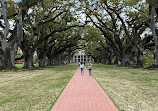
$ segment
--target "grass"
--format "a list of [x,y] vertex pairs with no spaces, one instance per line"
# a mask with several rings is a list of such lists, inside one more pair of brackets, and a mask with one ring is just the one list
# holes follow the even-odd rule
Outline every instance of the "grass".
[[73,64],[68,64],[70,65],[57,66],[49,67],[42,69],[38,70],[26,71],[16,71],[0,72],[0,111],[49,111],[52,107],[62,91],[65,87],[75,72],[78,66],[79,65]]
[[22,64],[15,64],[15,66],[19,68],[23,68],[25,66]]
[[108,66],[100,64],[94,64],[93,67],[93,74],[96,79],[105,91],[116,105],[120,111],[158,111],[158,71],[156,70],[148,70],[129,68],[124,67]]
[[[16,67],[21,69],[22,68],[24,67],[24,64],[15,64]],[[38,67],[38,64],[34,64],[34,67]]]

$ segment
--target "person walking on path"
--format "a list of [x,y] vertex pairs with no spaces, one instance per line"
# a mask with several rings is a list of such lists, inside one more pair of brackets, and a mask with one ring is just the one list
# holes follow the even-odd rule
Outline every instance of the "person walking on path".
[[84,66],[83,62],[80,62],[80,64],[81,74],[83,74]]
[[89,76],[93,75],[92,74],[92,65],[90,61],[88,65],[89,71]]

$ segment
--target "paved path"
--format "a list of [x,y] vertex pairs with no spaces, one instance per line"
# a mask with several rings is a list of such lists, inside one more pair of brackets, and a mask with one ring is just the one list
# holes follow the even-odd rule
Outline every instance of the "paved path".
[[51,111],[119,111],[107,95],[96,81],[93,77],[88,75],[88,70],[86,69],[84,69],[84,73],[82,76],[80,70],[78,67],[78,69],[66,87],[62,93],[53,107]]

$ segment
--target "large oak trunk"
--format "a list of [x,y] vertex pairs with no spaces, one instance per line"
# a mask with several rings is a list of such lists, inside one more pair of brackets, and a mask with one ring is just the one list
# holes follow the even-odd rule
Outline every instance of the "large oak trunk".
[[45,57],[41,57],[40,59],[39,57],[39,67],[45,67],[46,62],[46,58]]
[[8,36],[10,28],[9,21],[8,23],[7,16],[5,2],[5,0],[1,0],[0,3],[1,3],[2,13],[3,17],[2,15],[4,21],[5,27],[3,32],[1,32],[1,45],[0,43],[1,47],[0,48],[1,52],[0,55],[1,53],[0,57],[1,61],[0,59],[0,68],[3,69],[11,69],[15,68],[11,61],[11,55],[10,51],[11,53],[11,48],[9,47],[13,47],[11,45],[11,43],[9,43]]
[[27,69],[33,69],[34,68],[33,61],[33,52],[29,49],[23,51],[24,61],[24,68]]
[[53,60],[53,65],[59,65],[59,58],[58,57],[54,57]]
[[2,69],[14,69],[15,67],[12,63],[11,61],[10,50],[9,48],[6,48],[3,55],[2,64],[3,64]]
[[121,60],[121,66],[128,66],[132,65],[132,63],[131,56],[128,54],[124,54]]
[[37,51],[39,62],[39,67],[45,67],[46,61],[46,53],[42,50],[44,49],[37,49]]
[[137,63],[136,66],[139,67],[143,67],[143,61],[141,56],[140,55],[137,59]]
[[155,65],[158,66],[158,36],[156,32],[155,19],[155,9],[151,4],[149,7],[149,25],[152,32],[153,38],[154,36],[155,44]]
[[46,53],[47,61],[47,65],[50,66],[51,66],[52,60],[51,55],[48,53]]
[[112,57],[110,55],[107,60],[108,60],[107,65],[112,65]]
[[136,55],[136,59],[137,59],[136,63],[136,67],[143,67],[143,51],[141,49],[137,49],[139,50],[137,54]]
[[10,53],[10,49],[8,48],[6,48],[4,54],[4,61],[3,59],[4,63],[4,69],[8,69],[6,68],[11,69],[15,67],[12,65]]
[[7,40],[1,40],[1,46],[0,61],[0,69],[16,69],[15,64],[15,58],[17,50],[17,46],[16,42],[11,42],[13,41],[8,42]]

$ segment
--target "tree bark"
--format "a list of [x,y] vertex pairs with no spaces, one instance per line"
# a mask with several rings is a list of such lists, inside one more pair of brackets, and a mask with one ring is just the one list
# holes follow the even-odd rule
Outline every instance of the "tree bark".
[[0,58],[1,58],[0,62],[1,60],[0,66],[1,64],[1,69],[11,69],[15,68],[11,61],[11,43],[9,43],[8,36],[10,28],[10,27],[7,17],[6,9],[5,5],[4,1],[5,2],[4,0],[0,0],[1,5],[2,9],[2,13],[4,22],[5,25],[4,30],[1,34],[1,40],[2,38],[1,43],[1,53],[2,51],[1,55],[2,54]]
[[46,60],[45,56],[41,57],[39,59],[39,67],[45,67]]
[[142,41],[140,36],[138,32],[138,28],[139,29],[136,25],[134,25],[134,29],[133,33],[135,38],[135,42],[133,43],[135,43],[133,49],[135,53],[134,55],[136,58],[136,67],[143,67],[143,52]]
[[46,55],[47,59],[48,57],[47,62],[47,66],[51,66],[52,64],[52,58],[49,52],[47,52]]
[[3,69],[11,69],[16,68],[12,65],[11,61],[10,57],[11,59],[10,54],[10,48],[6,48],[4,52],[4,53],[3,57],[4,55],[3,60],[4,64]]
[[128,66],[132,65],[132,61],[130,55],[128,54],[123,54],[123,56],[121,60],[121,66]]
[[59,60],[58,56],[53,58],[54,62],[53,64],[55,65],[59,65]]
[[111,65],[112,65],[112,57],[110,55],[108,58],[108,63],[106,64]]
[[143,51],[142,47],[139,46],[141,45],[138,45],[136,55],[136,60],[137,58],[136,63],[136,67],[143,67]]
[[43,49],[37,49],[37,51],[39,62],[39,67],[45,67],[46,61],[46,55]]
[[19,43],[15,42],[12,47],[10,52],[11,60],[12,65],[15,66],[15,59],[18,49],[18,44]]
[[143,67],[143,60],[142,56],[138,56],[137,58],[137,62],[136,66],[139,67]]
[[19,45],[21,43],[23,36],[23,28],[22,30],[23,26],[22,23],[23,25],[22,16],[22,7],[20,5],[18,12],[17,25],[17,40],[16,40],[18,43]]
[[51,58],[48,58],[48,64],[46,65],[51,66]]
[[155,44],[155,65],[158,66],[158,36],[156,32],[155,19],[155,8],[151,5],[149,3],[149,26],[152,32],[153,38],[154,36]]
[[33,69],[34,68],[33,61],[33,52],[28,48],[24,50],[23,49],[24,62],[24,68],[27,69]]

